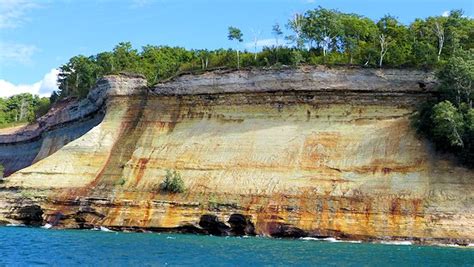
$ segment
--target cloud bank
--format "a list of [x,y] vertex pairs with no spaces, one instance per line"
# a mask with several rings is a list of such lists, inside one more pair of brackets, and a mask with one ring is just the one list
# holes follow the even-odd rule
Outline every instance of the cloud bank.
[[5,80],[0,79],[0,97],[8,97],[16,94],[25,93],[29,93],[43,97],[49,97],[53,91],[58,89],[56,81],[59,70],[57,69],[51,69],[48,73],[44,75],[43,79],[35,83],[31,84],[20,84],[16,85]]

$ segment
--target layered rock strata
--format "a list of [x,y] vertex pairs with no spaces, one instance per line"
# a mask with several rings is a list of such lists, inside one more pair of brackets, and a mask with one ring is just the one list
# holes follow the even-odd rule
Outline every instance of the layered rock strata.
[[79,101],[75,99],[66,99],[59,102],[44,116],[38,119],[36,123],[23,127],[12,132],[4,133],[0,130],[0,163],[4,168],[4,173],[7,177],[12,173],[28,166],[52,154],[71,141],[76,139],[86,133],[101,122],[104,115],[105,107],[105,99],[109,97],[113,97],[130,95],[130,88],[134,89],[146,86],[146,83],[141,76],[123,75],[125,77],[110,77],[101,80],[87,98]]
[[[106,113],[102,121],[88,132],[42,160],[11,175],[1,186],[0,220],[11,222],[48,223],[60,228],[88,228],[100,226],[124,230],[177,231],[231,235],[254,234],[282,237],[298,237],[307,236],[370,240],[390,239],[429,243],[437,242],[467,244],[474,240],[474,171],[457,166],[434,153],[426,142],[418,138],[410,125],[410,117],[418,104],[433,96],[434,80],[432,74],[418,71],[318,68],[220,72],[181,76],[147,90],[143,89],[144,79],[110,75],[101,81],[102,91],[94,90],[97,99],[106,99]],[[177,194],[162,192],[160,187],[167,169],[179,171],[184,180],[186,192]]]

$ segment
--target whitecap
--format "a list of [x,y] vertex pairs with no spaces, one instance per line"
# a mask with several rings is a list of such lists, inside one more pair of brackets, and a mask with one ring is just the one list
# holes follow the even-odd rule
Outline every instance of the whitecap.
[[306,237],[303,237],[299,239],[301,240],[310,241],[321,241],[332,242],[337,243],[335,242],[352,243],[362,243],[362,241],[360,240],[342,240],[331,237],[325,238]]
[[18,224],[10,223],[5,225],[8,227],[23,227],[26,225],[22,224]]
[[45,229],[49,229],[52,228],[52,225],[48,223],[46,223],[46,224],[41,227],[41,228]]
[[301,238],[300,239],[300,240],[311,241],[320,241],[321,239],[313,237],[303,237]]
[[414,244],[410,241],[382,241],[379,243],[383,244],[390,245],[412,245]]
[[115,232],[103,226],[100,226],[99,230],[105,232]]

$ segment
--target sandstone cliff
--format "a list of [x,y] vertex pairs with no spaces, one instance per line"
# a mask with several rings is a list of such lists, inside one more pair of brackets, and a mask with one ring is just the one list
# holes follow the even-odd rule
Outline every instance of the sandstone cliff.
[[[472,243],[474,238],[474,172],[454,165],[433,153],[427,143],[417,138],[410,126],[409,118],[417,104],[433,96],[433,75],[418,71],[353,69],[301,68],[294,70],[211,72],[196,76],[185,75],[148,89],[144,88],[145,81],[136,77],[114,76],[105,77],[88,97],[89,105],[105,110],[105,116],[99,119],[89,131],[45,158],[9,176],[0,187],[0,221],[34,224],[49,223],[57,227],[80,228],[103,226],[116,229],[199,232],[217,234],[258,234],[276,236],[335,236],[339,238],[372,240],[383,239],[407,239],[422,243],[439,242]],[[182,174],[187,191],[181,194],[169,194],[159,191],[166,169],[174,169]],[[25,143],[10,135],[11,142],[0,147],[0,155],[7,155]],[[72,128],[62,123],[64,132]],[[45,141],[41,151],[49,151]],[[68,125],[78,125],[77,120]]]

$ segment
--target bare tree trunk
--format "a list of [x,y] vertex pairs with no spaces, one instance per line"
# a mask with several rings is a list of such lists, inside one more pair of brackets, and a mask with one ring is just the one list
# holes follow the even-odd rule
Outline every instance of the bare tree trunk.
[[20,109],[19,120],[21,121],[25,118],[27,111],[27,101],[24,100],[26,99],[22,99],[21,106],[20,104]]
[[440,25],[437,21],[435,24],[435,34],[437,35],[438,39],[438,48],[437,61],[441,60],[440,59],[440,55],[441,55],[444,44],[445,37],[444,33],[444,29],[442,25]]
[[237,64],[238,62],[237,68],[240,69],[240,58],[239,51],[237,48]]
[[368,66],[368,65],[370,62],[371,58],[371,54],[369,54],[369,55],[366,62],[365,61],[364,66]]
[[260,35],[261,32],[260,31],[254,32],[256,31],[252,30],[254,37],[254,59],[256,62],[257,58],[257,51],[258,39]]
[[381,50],[380,53],[379,63],[379,67],[381,68],[383,64],[383,59],[388,49],[388,41],[383,33],[379,37]]
[[254,38],[254,59],[256,62],[257,58],[257,46],[258,40],[256,36]]

